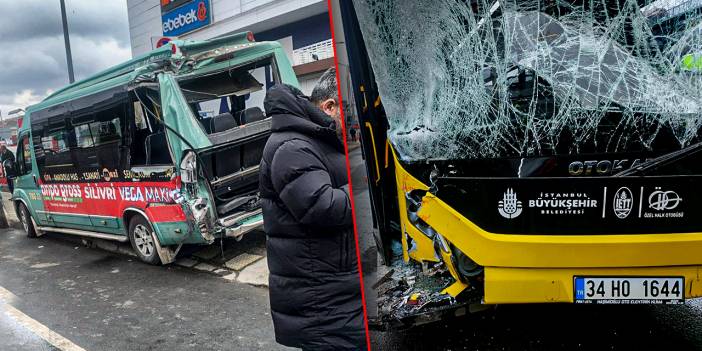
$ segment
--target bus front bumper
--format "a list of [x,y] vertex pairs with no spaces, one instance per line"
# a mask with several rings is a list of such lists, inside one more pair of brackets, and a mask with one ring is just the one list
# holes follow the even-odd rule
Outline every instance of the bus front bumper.
[[520,268],[485,267],[484,294],[484,302],[488,304],[535,303],[553,302],[570,303],[574,302],[574,277],[578,276],[639,277],[684,277],[684,295],[686,299],[702,296],[702,280],[700,276],[702,266],[675,266],[671,267],[610,268],[584,268],[580,269],[568,268],[563,269],[553,268],[528,269]]
[[[479,265],[484,267],[484,302],[489,304],[520,303],[574,302],[574,277],[684,277],[685,298],[702,297],[702,233],[679,233],[624,235],[506,235],[485,232],[437,198],[429,194],[424,199],[418,215],[442,237],[451,244],[451,250],[459,250]],[[449,254],[437,254],[435,245],[429,246],[425,239],[415,240],[414,250],[408,247],[406,255],[417,261],[441,261],[446,264],[455,280],[460,282],[460,277]],[[407,235],[416,238],[423,236],[408,220],[405,224]]]
[[[415,218],[421,219],[423,227],[417,226],[417,220],[410,221],[405,195],[416,189],[427,190],[427,186],[408,173],[396,162],[396,176],[404,262],[412,260],[423,263],[443,262],[456,283],[443,291],[455,297],[471,284],[461,277],[456,268],[454,250],[459,251],[484,269],[484,304],[517,303],[574,302],[574,276],[593,277],[597,276],[620,277],[684,277],[685,298],[702,297],[702,284],[700,276],[702,265],[702,233],[623,234],[619,235],[542,235],[498,234],[485,231],[437,197],[428,192],[421,198],[421,204],[414,214]],[[427,228],[431,228],[431,235],[427,235]]]

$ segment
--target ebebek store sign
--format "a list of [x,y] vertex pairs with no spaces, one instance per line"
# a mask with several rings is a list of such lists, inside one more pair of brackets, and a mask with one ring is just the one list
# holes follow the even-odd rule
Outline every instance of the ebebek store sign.
[[209,0],[197,0],[176,9],[172,11],[162,15],[162,27],[164,36],[177,36],[203,27],[211,23],[210,6]]

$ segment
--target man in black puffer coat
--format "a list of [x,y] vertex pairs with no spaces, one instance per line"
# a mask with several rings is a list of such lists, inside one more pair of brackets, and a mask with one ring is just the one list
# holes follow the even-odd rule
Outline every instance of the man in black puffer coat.
[[313,93],[311,102],[296,88],[285,85],[274,86],[268,92],[264,102],[267,116],[272,116],[272,133],[265,146],[260,167],[260,185],[265,231],[267,235],[267,256],[270,273],[269,282],[271,308],[277,343],[309,350],[365,350],[365,335],[361,294],[355,247],[345,154],[340,135],[339,107],[334,69],[323,75]]

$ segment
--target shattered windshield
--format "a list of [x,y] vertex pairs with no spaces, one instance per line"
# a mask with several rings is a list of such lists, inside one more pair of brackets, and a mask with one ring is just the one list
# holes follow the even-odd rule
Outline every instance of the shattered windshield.
[[377,0],[354,0],[356,9],[390,125],[389,138],[404,161],[536,156],[593,152],[619,152],[678,149],[697,142],[702,124],[702,103],[699,97],[702,86],[702,0],[645,0],[591,1],[528,0],[524,1],[438,0],[427,6],[425,1]]

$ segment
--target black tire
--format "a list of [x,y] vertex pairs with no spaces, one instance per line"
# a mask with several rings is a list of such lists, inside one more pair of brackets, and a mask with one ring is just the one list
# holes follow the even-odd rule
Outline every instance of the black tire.
[[132,247],[139,259],[146,263],[153,265],[160,265],[161,263],[160,258],[156,250],[156,245],[153,241],[153,228],[149,222],[145,218],[140,215],[135,215],[130,219],[129,226],[128,236]]
[[35,228],[29,211],[23,203],[19,203],[17,213],[20,221],[26,233],[28,238],[36,238],[37,236],[36,228]]

